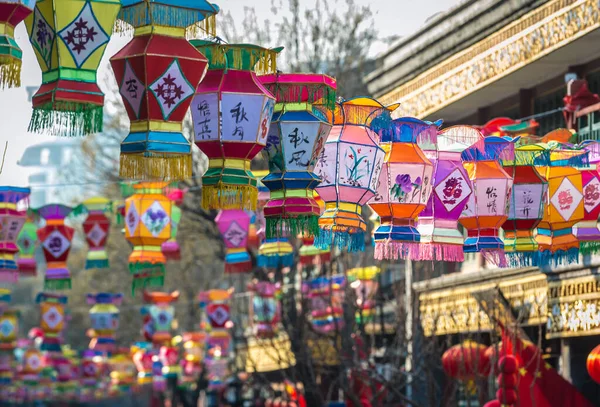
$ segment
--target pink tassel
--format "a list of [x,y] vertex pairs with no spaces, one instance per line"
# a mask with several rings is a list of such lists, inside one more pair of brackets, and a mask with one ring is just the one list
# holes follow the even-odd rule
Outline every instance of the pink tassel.
[[412,260],[434,260],[439,261],[460,262],[464,262],[464,254],[462,245],[443,244],[435,243],[428,243],[424,244],[419,244],[419,252],[417,257]]
[[489,250],[482,250],[481,253],[485,260],[490,263],[500,268],[504,268],[508,265],[506,257],[504,250],[498,249],[491,249]]
[[420,244],[412,242],[402,242],[388,240],[381,242],[383,241],[376,242],[374,258],[378,260],[389,259],[399,260],[397,259],[407,259],[418,260],[420,253]]

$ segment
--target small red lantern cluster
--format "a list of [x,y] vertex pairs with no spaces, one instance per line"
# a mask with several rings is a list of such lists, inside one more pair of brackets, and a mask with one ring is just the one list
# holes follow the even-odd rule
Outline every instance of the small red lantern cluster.
[[498,362],[498,369],[499,373],[497,379],[498,391],[497,389],[496,396],[497,400],[501,405],[510,406],[514,405],[518,399],[517,395],[518,381],[517,373],[518,367],[517,359],[511,355],[507,355],[500,358]]

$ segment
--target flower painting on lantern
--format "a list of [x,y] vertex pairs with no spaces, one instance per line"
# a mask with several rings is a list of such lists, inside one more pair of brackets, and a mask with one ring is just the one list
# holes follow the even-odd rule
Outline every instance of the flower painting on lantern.
[[143,215],[141,219],[144,224],[152,234],[152,235],[156,237],[160,235],[164,228],[169,224],[170,220],[168,215],[163,208],[159,202],[155,201],[146,211]]
[[566,221],[570,219],[584,197],[577,189],[569,179],[565,177],[560,185],[550,200],[551,203],[562,217]]
[[591,177],[588,183],[584,187],[584,208],[587,213],[592,212],[600,203],[600,181],[595,177]]
[[[378,150],[367,146],[348,144],[344,144],[339,147],[343,149],[340,155],[343,159],[343,163],[341,163],[340,184],[346,184],[353,187],[370,188],[375,189],[381,168],[383,158],[383,154],[377,154]],[[371,165],[374,158],[376,162],[373,174],[370,174]],[[371,180],[376,181],[371,185]]]

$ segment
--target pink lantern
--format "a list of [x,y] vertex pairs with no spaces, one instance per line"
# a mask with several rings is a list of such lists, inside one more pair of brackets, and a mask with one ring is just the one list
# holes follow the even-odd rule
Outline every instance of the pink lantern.
[[580,254],[585,255],[596,253],[600,250],[600,230],[598,224],[598,219],[600,215],[600,170],[598,166],[600,162],[600,143],[592,141],[582,143],[581,147],[588,152],[590,166],[581,169],[584,209],[583,220],[576,224],[575,229],[575,235],[580,242]]
[[176,347],[168,346],[161,346],[159,353],[159,358],[163,366],[162,370],[163,376],[167,377],[175,377],[179,375],[181,371],[179,364],[179,352]]
[[254,293],[252,301],[254,325],[254,331],[256,336],[260,338],[271,338],[275,336],[277,332],[276,328],[277,324],[280,320],[280,306],[277,297],[281,288],[279,284],[266,281],[255,281],[248,286],[248,289]]
[[384,158],[384,150],[377,144],[378,136],[370,127],[373,121],[381,116],[389,116],[389,111],[393,111],[398,105],[386,108],[374,99],[366,98],[355,98],[341,103],[337,106],[334,116],[334,124],[315,166],[315,172],[323,181],[315,188],[319,195],[325,202],[325,211],[319,220],[320,233],[315,240],[315,245],[320,248],[327,248],[333,245],[351,252],[364,251],[366,224],[361,215],[362,208],[375,194]]
[[250,215],[242,210],[221,210],[215,219],[219,231],[224,241],[226,250],[225,261],[225,273],[242,273],[251,271],[252,267],[252,262],[249,254],[247,250],[248,236],[248,232],[250,225]]
[[469,177],[462,163],[461,152],[481,139],[481,132],[469,126],[454,126],[443,130],[437,136],[437,143],[424,147],[425,154],[434,165],[433,180],[433,191],[425,209],[419,216],[417,229],[420,234],[419,256],[414,259],[460,262],[464,261],[463,245],[464,241],[463,235],[458,229],[458,220],[472,193]]
[[152,376],[153,354],[151,348],[151,344],[144,342],[140,343],[136,343],[131,349],[132,355],[133,353],[132,359],[135,365],[138,372],[138,378],[137,382],[141,385],[148,384],[152,382]]
[[23,188],[4,186],[0,188],[0,227],[0,283],[17,283],[19,274],[17,263],[15,260],[15,255],[18,251],[16,242],[20,232],[26,220],[26,213],[18,210],[17,204],[29,196],[30,192],[30,188]]

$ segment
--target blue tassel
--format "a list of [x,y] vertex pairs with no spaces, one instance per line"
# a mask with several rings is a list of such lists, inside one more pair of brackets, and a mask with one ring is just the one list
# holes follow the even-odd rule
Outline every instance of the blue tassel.
[[85,268],[86,270],[91,269],[100,269],[109,268],[109,263],[108,259],[89,259],[91,260],[86,260]]
[[575,264],[579,263],[579,248],[571,248],[566,251],[564,250],[560,250],[553,252],[546,250],[539,252],[539,256],[538,265],[542,267],[549,265],[554,267],[562,265]]
[[293,253],[282,255],[272,255],[268,256],[264,255],[259,255],[257,260],[257,264],[259,267],[272,268],[285,267],[289,267],[293,266],[293,259],[294,261]]
[[506,252],[507,264],[508,267],[524,267],[537,266],[540,259],[540,252],[535,251],[535,252]]
[[359,232],[352,233],[344,232],[333,232],[330,230],[323,230],[322,228],[320,234],[315,239],[314,245],[321,250],[328,250],[332,246],[337,247],[340,251],[345,250],[348,252],[361,252],[365,250],[365,240],[364,233],[361,229]]

